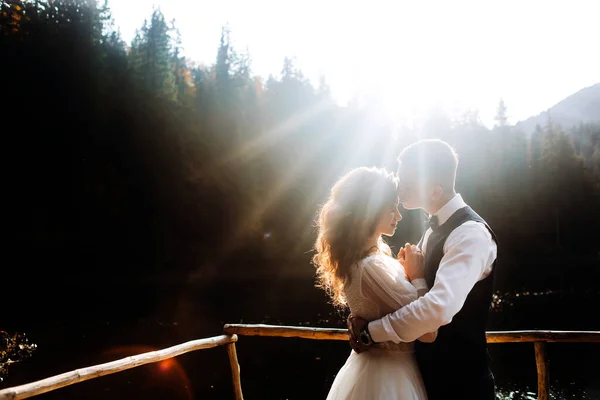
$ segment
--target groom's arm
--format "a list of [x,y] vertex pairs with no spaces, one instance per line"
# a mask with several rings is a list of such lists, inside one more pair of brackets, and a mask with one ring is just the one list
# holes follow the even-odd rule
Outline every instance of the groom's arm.
[[479,223],[465,223],[453,231],[447,239],[444,248],[445,253],[440,263],[434,285],[427,294],[397,311],[378,320],[373,321],[368,324],[368,330],[374,342],[392,341],[396,343],[414,341],[426,333],[436,331],[439,327],[450,323],[452,319],[461,309],[469,293],[477,282],[488,274],[496,256],[497,247],[486,227]]

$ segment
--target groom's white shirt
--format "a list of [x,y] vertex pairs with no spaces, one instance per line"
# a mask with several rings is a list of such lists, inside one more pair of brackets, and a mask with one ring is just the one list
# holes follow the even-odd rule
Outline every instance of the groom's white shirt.
[[[443,248],[444,255],[440,263],[433,286],[426,295],[391,314],[369,323],[368,328],[370,335],[375,342],[391,341],[396,343],[414,341],[426,333],[433,332],[452,321],[453,317],[459,312],[475,284],[489,275],[497,255],[497,246],[487,228],[481,223],[469,220],[451,232],[446,241]],[[458,210],[466,205],[459,193],[436,213],[440,225],[444,223]],[[428,240],[432,231],[430,227],[425,233],[423,241],[423,249],[426,254]],[[417,287],[423,283],[418,279],[412,282]]]

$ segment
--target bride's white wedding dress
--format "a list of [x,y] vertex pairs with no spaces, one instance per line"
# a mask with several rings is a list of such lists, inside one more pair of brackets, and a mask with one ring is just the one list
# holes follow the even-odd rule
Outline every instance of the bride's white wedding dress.
[[[422,400],[428,398],[416,362],[413,343],[376,343],[369,351],[358,354],[352,351],[345,364],[336,376],[327,398],[329,400],[378,400]],[[349,282],[343,290],[351,313],[367,320],[374,320],[397,310],[425,294],[426,290],[417,290],[409,281],[402,266],[397,260],[383,254],[375,254],[361,260],[352,269]]]

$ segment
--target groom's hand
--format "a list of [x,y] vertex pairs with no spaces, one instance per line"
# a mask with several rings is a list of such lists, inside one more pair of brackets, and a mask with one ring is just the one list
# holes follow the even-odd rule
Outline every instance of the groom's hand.
[[350,344],[352,348],[356,353],[360,353],[369,349],[369,347],[365,345],[359,340],[359,336],[361,331],[365,326],[369,322],[361,318],[350,314],[347,320],[347,325],[350,337]]

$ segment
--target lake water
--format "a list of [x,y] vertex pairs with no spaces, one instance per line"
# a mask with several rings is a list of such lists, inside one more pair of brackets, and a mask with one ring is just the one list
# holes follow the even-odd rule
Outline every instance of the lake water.
[[[268,279],[205,282],[137,284],[133,281],[66,283],[59,288],[40,284],[29,288],[13,303],[21,305],[4,314],[2,329],[27,333],[38,349],[32,358],[11,367],[2,388],[25,383],[78,368],[170,346],[190,340],[221,334],[223,323],[260,323],[328,327],[344,327],[345,315],[334,310],[322,292],[312,287],[311,280],[272,277]],[[245,399],[317,399],[325,397],[334,377],[350,352],[347,342],[319,341],[284,338],[240,337],[237,347]],[[171,361],[149,365],[75,385],[42,395],[41,399],[132,399],[233,399],[230,373],[226,349],[222,347],[182,355]],[[593,291],[545,291],[500,294],[490,317],[490,330],[540,329],[556,330],[600,330],[600,319],[596,316],[600,301],[600,294]],[[553,399],[600,399],[600,344],[551,344],[547,346]],[[536,373],[533,344],[524,344],[495,344],[490,347],[498,388],[505,399],[535,399]]]

